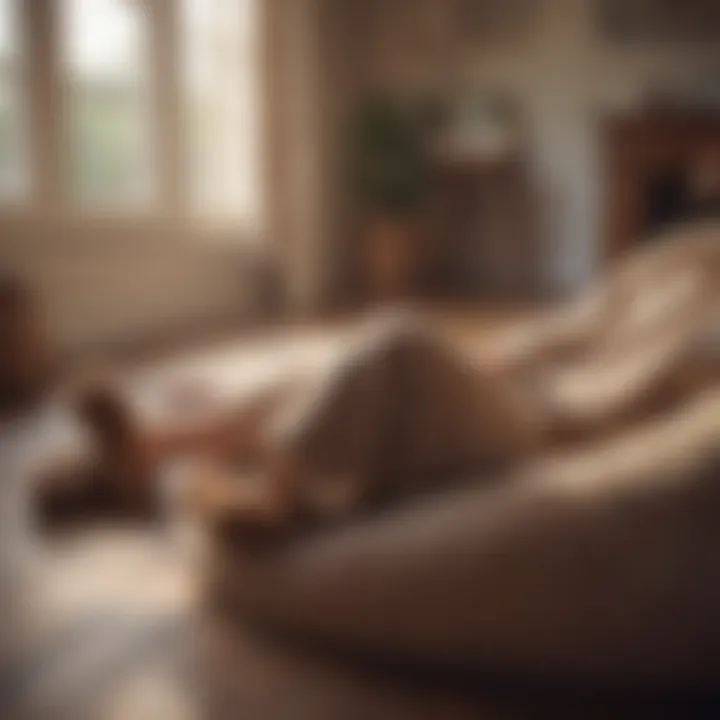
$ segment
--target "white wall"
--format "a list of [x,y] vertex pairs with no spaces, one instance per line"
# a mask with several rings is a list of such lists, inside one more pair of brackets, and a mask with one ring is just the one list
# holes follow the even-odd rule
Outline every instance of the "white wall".
[[702,73],[720,72],[720,48],[619,48],[603,41],[595,17],[595,0],[542,0],[536,26],[528,37],[484,46],[465,46],[458,36],[458,28],[451,25],[447,9],[453,4],[437,0],[376,0],[373,6],[374,20],[369,81],[407,90],[454,86],[505,89],[518,99],[528,114],[532,156],[547,208],[543,231],[545,265],[541,271],[550,287],[561,290],[582,285],[599,265],[601,242],[600,220],[602,213],[602,159],[597,125],[605,114],[635,107],[652,88],[687,86],[697,82]]
[[168,334],[223,321],[237,320],[250,308],[250,298],[245,295],[249,283],[242,270],[248,266],[240,243],[223,242],[214,236],[198,235],[179,228],[162,227],[148,223],[114,222],[107,220],[73,222],[26,217],[16,219],[0,218],[0,267],[17,271],[29,280],[42,296],[49,326],[55,340],[63,350],[76,350],[81,347],[151,338],[155,333]]

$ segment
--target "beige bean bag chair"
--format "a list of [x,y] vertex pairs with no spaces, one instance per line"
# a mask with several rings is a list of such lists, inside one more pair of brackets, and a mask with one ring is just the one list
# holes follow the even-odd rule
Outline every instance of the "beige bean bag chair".
[[501,362],[536,363],[541,360],[553,361],[602,355],[642,343],[660,325],[684,321],[695,316],[699,309],[715,308],[715,335],[720,337],[720,224],[700,224],[692,227],[680,229],[658,238],[625,257],[598,278],[594,284],[577,298],[509,326],[481,344]]
[[[682,407],[662,416],[649,415],[630,429],[575,450],[546,455],[497,482],[474,482],[427,499],[407,501],[399,508],[285,541],[261,554],[227,538],[214,538],[209,586],[242,616],[349,648],[442,664],[620,680],[681,681],[720,676],[720,418],[720,389],[712,386],[700,395],[689,393]],[[668,353],[688,346],[678,336],[709,338],[705,325],[714,323],[718,272],[716,230],[701,229],[639,252],[573,307],[535,319],[516,336],[523,342],[499,344],[498,358],[509,365],[529,359],[531,365],[571,353],[578,377],[562,372],[564,403],[580,416],[605,415],[618,397],[642,384],[654,352],[666,364]],[[622,369],[619,381],[606,372],[610,361]],[[717,355],[708,354],[710,366],[717,370]]]
[[412,502],[396,510],[281,543],[273,549],[252,552],[232,541],[214,538],[207,587],[243,617],[344,647],[438,664],[581,678],[679,683],[720,677],[720,393],[717,389],[698,397],[676,414],[626,434],[620,439],[535,463],[499,485],[451,490],[438,497]]

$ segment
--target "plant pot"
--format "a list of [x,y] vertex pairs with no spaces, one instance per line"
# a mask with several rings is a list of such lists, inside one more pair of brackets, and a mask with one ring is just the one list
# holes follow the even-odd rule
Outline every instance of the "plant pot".
[[368,225],[364,244],[366,280],[369,291],[373,299],[382,301],[405,297],[412,292],[417,268],[417,230],[414,222],[409,218],[386,217],[376,217]]

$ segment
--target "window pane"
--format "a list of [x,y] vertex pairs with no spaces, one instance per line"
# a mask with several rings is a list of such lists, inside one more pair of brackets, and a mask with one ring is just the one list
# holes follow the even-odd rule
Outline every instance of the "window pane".
[[64,0],[64,45],[69,184],[74,198],[86,204],[105,206],[137,205],[148,201],[153,189],[150,114],[148,83],[150,66],[148,60],[149,23],[143,3],[136,0]]
[[24,97],[22,83],[22,41],[19,17],[21,0],[0,0],[0,199],[15,199],[22,195],[27,188],[28,173],[27,175],[26,138],[24,132]]
[[259,188],[258,161],[260,140],[258,136],[258,43],[257,0],[183,0],[183,45],[185,130],[187,146],[188,187],[193,210],[207,216],[217,218],[237,218],[252,222],[258,219]]

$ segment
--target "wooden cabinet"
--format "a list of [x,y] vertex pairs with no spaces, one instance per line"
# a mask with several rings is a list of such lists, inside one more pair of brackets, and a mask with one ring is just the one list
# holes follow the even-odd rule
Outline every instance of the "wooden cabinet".
[[[605,232],[607,256],[612,258],[675,223],[692,220],[712,204],[713,197],[693,197],[698,191],[696,181],[703,172],[714,172],[720,180],[720,113],[696,112],[654,108],[632,117],[610,119],[605,125],[604,138],[605,160]],[[720,182],[716,193],[720,202]]]
[[462,299],[487,298],[520,299],[534,294],[538,284],[539,264],[536,202],[527,165],[521,157],[511,157],[492,160],[456,160],[443,162],[438,165],[429,239],[428,266],[429,285],[435,295]]

